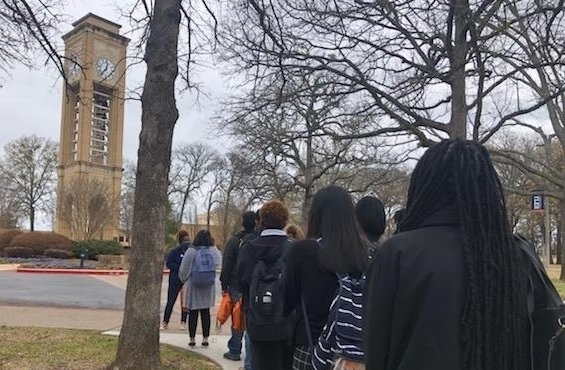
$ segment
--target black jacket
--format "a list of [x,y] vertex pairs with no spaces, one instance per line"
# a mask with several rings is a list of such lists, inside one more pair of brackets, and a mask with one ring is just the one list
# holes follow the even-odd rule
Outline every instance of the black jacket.
[[243,230],[231,237],[227,243],[223,251],[222,268],[220,276],[220,279],[222,290],[225,291],[229,288],[239,290],[239,278],[237,274],[237,263],[239,252],[241,242],[245,236],[253,233],[253,230]]
[[281,235],[268,235],[270,230],[263,230],[261,235],[255,238],[247,237],[244,241],[239,252],[237,267],[237,273],[239,277],[240,288],[243,296],[244,308],[249,297],[249,286],[251,282],[252,274],[258,259],[263,259],[267,261],[275,261],[282,256],[287,245],[288,238],[283,230],[279,230]]
[[323,268],[320,264],[318,258],[319,244],[314,240],[304,240],[293,243],[288,252],[286,260],[285,287],[285,314],[289,315],[296,309],[298,321],[296,325],[293,340],[295,345],[308,345],[305,322],[302,312],[301,303],[301,297],[304,297],[312,338],[315,345],[327,320],[331,303],[336,294],[338,284],[336,274]]
[[462,236],[456,214],[446,210],[431,216],[417,229],[400,233],[389,239],[378,249],[367,281],[364,314],[364,339],[366,368],[373,370],[460,370],[462,352],[460,330],[460,316],[463,307],[464,275],[464,260],[462,244]]

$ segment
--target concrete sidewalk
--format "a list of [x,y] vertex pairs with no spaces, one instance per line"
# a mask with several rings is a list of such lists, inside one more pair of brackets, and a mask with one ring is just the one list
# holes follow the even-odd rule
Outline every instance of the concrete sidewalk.
[[[44,327],[95,330],[108,335],[118,335],[123,317],[123,309],[106,309],[97,305],[96,308],[84,308],[80,306],[68,307],[58,304],[54,306],[48,304],[54,297],[45,297],[46,303],[42,305],[39,299],[14,301],[6,299],[12,288],[30,286],[35,288],[37,274],[17,273],[17,279],[13,278],[16,265],[0,265],[0,295],[0,325],[13,326]],[[210,346],[204,349],[199,345],[202,339],[200,325],[197,334],[197,346],[191,350],[211,359],[227,370],[236,370],[243,367],[243,361],[236,362],[224,359],[223,355],[227,350],[227,342],[230,338],[229,331],[229,324],[224,325],[223,332],[216,332],[214,328],[215,324],[215,317],[211,316],[212,330],[209,339]],[[189,338],[187,330],[179,330],[180,322],[180,306],[177,302],[172,314],[168,330],[160,332],[160,342],[168,344],[188,350],[188,342]],[[108,286],[107,290],[111,292],[117,288],[121,289],[125,295],[127,276],[100,275],[88,277]],[[59,276],[51,275],[52,279],[47,278],[51,274],[41,274],[45,278],[44,285],[59,284],[60,280]],[[162,292],[162,309],[166,302],[167,278],[163,278]],[[83,285],[95,289],[100,288],[98,283],[93,282]],[[46,294],[53,291],[56,287],[46,285],[44,290]],[[64,274],[66,278],[72,279],[74,275]],[[55,302],[60,303],[63,297],[59,297]],[[211,313],[215,314],[216,309],[212,308]],[[79,282],[81,277],[74,281]]]

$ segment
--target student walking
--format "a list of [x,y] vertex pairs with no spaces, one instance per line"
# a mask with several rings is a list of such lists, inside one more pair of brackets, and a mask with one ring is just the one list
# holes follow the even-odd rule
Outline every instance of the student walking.
[[242,290],[246,321],[246,331],[251,343],[253,366],[254,370],[288,370],[291,362],[291,355],[288,343],[288,321],[284,314],[284,296],[282,276],[288,240],[287,235],[284,229],[288,221],[289,215],[288,208],[281,202],[277,200],[272,200],[265,203],[259,211],[261,234],[256,238],[248,241],[243,245],[238,258],[238,273],[240,277],[240,286]]
[[[223,292],[230,295],[231,301],[235,304],[242,296],[239,286],[239,276],[237,273],[237,262],[241,243],[246,236],[254,232],[255,228],[255,224],[256,212],[250,211],[242,214],[242,224],[243,230],[232,236],[227,243],[224,249],[223,255],[222,268],[220,279]],[[235,331],[232,326],[231,331],[231,337],[228,342],[228,352],[224,353],[223,357],[230,360],[237,361],[241,359],[242,342],[244,331]]]
[[178,274],[181,262],[187,249],[191,246],[190,239],[186,230],[179,230],[178,235],[178,240],[179,244],[175,248],[171,250],[167,258],[166,265],[169,270],[168,285],[167,301],[164,313],[163,321],[160,326],[160,330],[167,330],[169,322],[173,309],[175,303],[180,292],[181,294],[181,329],[186,331],[186,324],[188,311],[184,307],[184,303],[182,291],[183,284],[179,278]]
[[210,308],[214,307],[216,294],[215,285],[215,270],[221,263],[221,253],[215,245],[212,236],[208,230],[201,230],[196,235],[193,242],[193,246],[186,250],[179,271],[179,278],[186,285],[185,296],[186,301],[185,305],[189,310],[188,315],[189,347],[195,347],[196,343],[195,338],[198,316],[201,316],[203,335],[203,339],[201,343],[203,347],[208,347],[209,343],[208,341],[210,330]]
[[526,300],[526,278],[521,252],[515,245],[507,218],[502,187],[486,149],[475,142],[459,140],[446,140],[427,150],[414,169],[408,193],[406,212],[396,235],[386,241],[377,251],[367,284],[364,317],[364,341],[367,370],[529,370],[529,324]]
[[365,272],[368,262],[367,242],[363,238],[356,220],[352,198],[345,189],[335,186],[329,186],[318,191],[312,201],[308,220],[307,239],[293,244],[288,252],[285,279],[285,314],[290,315],[294,310],[297,314],[298,320],[293,337],[294,352],[292,370],[312,369],[312,355],[313,347],[317,342],[324,326],[328,320],[330,307],[335,297],[338,286],[338,274],[359,277]]

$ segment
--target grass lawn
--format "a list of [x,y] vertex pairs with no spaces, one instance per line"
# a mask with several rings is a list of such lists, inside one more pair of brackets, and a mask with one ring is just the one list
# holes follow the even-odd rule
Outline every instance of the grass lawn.
[[557,289],[562,298],[565,300],[565,281],[563,281],[559,280],[559,278],[561,270],[561,265],[550,265],[547,269],[548,276],[549,276]]
[[[12,327],[0,326],[0,369],[9,370],[22,370],[26,369],[41,370],[58,370],[67,369],[80,370],[103,369],[114,359],[117,349],[118,337],[106,336],[94,331],[28,327]],[[222,368],[197,354],[173,346],[161,345],[161,360],[164,369],[197,370],[218,370]]]

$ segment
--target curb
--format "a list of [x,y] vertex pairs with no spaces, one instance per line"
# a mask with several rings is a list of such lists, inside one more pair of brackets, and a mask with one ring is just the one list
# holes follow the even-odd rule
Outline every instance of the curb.
[[[127,275],[129,270],[110,270],[88,269],[66,269],[44,268],[27,268],[19,267],[15,270],[18,272],[31,273],[47,273],[70,274],[76,274],[99,275]],[[170,270],[164,270],[162,274],[168,274]]]
[[108,270],[86,269],[66,269],[44,268],[22,268],[20,267],[16,269],[17,272],[34,273],[48,273],[71,274],[77,274],[100,275],[127,275],[129,270]]

